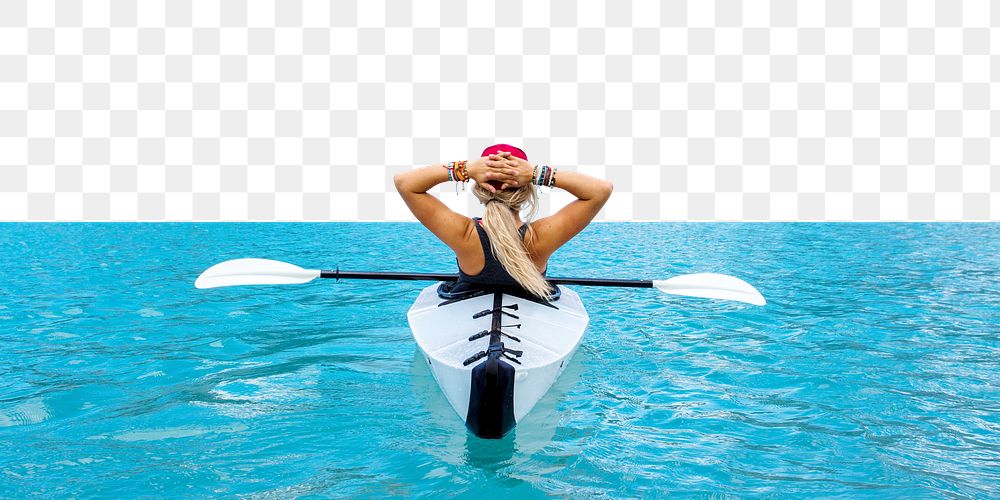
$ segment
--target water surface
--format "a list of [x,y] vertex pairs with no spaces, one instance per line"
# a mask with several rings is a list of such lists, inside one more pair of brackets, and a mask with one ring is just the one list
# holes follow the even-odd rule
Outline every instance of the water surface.
[[222,260],[244,257],[273,258],[316,269],[453,272],[454,257],[421,226],[409,223],[221,224],[0,224],[0,449],[0,496],[162,496],[427,495],[442,491],[465,494],[656,496],[671,493],[998,497],[1000,491],[1000,226],[994,224],[594,224],[552,258],[549,276],[658,279],[691,272],[719,272],[738,276],[755,285],[769,301],[766,307],[662,295],[650,289],[577,288],[592,318],[582,346],[555,387],[508,438],[486,442],[469,435],[416,355],[404,315],[423,283],[318,281],[304,285],[195,290],[193,281],[202,270]]

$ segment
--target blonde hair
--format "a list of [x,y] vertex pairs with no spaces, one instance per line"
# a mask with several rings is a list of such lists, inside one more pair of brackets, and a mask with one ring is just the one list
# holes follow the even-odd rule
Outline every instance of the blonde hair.
[[[530,293],[544,300],[551,300],[552,288],[531,260],[516,224],[515,211],[520,212],[526,203],[530,207],[526,218],[529,223],[537,211],[538,194],[530,183],[517,189],[509,189],[493,193],[475,183],[472,192],[485,207],[483,226],[488,236],[493,254],[515,281]],[[533,238],[533,231],[529,224],[527,232],[528,243]]]

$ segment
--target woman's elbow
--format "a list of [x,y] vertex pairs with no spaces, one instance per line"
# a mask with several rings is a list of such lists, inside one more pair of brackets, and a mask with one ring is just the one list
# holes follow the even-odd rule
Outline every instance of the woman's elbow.
[[605,199],[610,198],[614,188],[613,183],[610,181],[605,180],[601,188],[601,194]]
[[403,186],[405,182],[407,177],[405,173],[398,173],[393,176],[394,185],[399,192],[403,191]]

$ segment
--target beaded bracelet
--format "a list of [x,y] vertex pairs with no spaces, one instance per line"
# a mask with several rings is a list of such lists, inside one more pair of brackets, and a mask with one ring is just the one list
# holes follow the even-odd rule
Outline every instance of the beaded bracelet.
[[539,186],[543,186],[553,188],[557,185],[555,180],[557,169],[543,164],[540,169],[535,164],[532,175],[533,179],[533,183]]
[[[462,184],[463,192],[465,189],[465,182],[469,179],[466,167],[466,161],[460,161],[456,162],[450,162],[444,166],[448,173],[448,180],[452,182],[458,182]],[[456,183],[456,195],[458,191],[458,186]]]
[[452,161],[443,167],[448,171],[448,181],[463,182],[469,180],[469,171],[465,168],[466,162],[462,161],[456,162]]

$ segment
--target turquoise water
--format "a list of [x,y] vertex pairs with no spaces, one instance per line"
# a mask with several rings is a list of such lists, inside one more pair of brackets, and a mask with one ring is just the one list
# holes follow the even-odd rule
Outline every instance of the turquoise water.
[[472,438],[439,391],[424,363],[418,362],[404,316],[422,282],[335,282],[197,290],[192,283],[201,270],[223,260],[250,256],[283,260],[311,268],[448,272],[455,268],[447,249],[418,224],[0,224],[0,449],[0,496],[325,496],[463,494],[659,496],[668,493],[825,496],[999,496],[1000,478],[1000,225],[990,224],[595,224],[556,254],[550,264],[550,276],[653,278],[708,271],[736,275],[755,285],[769,301],[766,307],[667,296],[648,289],[577,288],[592,318],[581,348],[557,384],[510,436],[498,441]]

